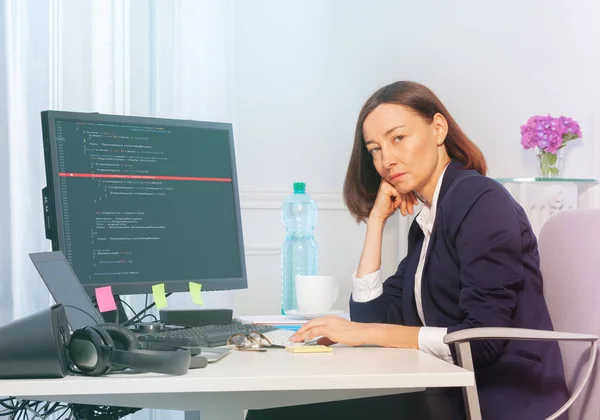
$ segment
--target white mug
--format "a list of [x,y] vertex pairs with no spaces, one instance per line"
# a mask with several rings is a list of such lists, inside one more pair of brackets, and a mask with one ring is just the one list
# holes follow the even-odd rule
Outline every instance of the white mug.
[[296,275],[296,294],[299,313],[310,314],[324,314],[330,312],[334,303],[338,299],[339,286],[335,276],[314,275]]

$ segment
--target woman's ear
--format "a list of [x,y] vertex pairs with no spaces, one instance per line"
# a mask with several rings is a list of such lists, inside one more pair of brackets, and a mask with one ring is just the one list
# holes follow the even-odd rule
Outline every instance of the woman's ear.
[[432,122],[433,128],[435,132],[436,140],[438,146],[442,146],[444,144],[448,131],[448,125],[447,121],[443,115],[439,113],[436,113],[433,118]]

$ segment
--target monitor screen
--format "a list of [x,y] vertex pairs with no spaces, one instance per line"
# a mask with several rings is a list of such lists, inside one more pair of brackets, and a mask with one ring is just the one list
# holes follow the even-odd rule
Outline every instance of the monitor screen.
[[188,291],[190,282],[202,283],[202,290],[221,290],[247,288],[247,283],[237,181],[231,124],[95,114],[45,111],[42,118],[47,186],[44,190],[44,206],[47,237],[52,240],[52,249],[62,251],[85,290],[92,295],[95,288],[110,285],[114,294],[136,294],[151,293],[152,285],[164,283],[166,292]]

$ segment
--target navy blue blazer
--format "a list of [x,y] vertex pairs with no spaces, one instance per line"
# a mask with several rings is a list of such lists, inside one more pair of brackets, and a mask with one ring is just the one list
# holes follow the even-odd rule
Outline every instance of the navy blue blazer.
[[[439,194],[435,220],[427,252],[422,278],[422,304],[426,326],[448,327],[448,332],[477,327],[517,327],[549,330],[553,328],[543,295],[537,243],[525,212],[501,184],[472,170],[466,170],[460,162],[453,160],[446,169]],[[483,420],[529,420],[545,418],[559,408],[568,398],[559,346],[556,342],[505,340],[476,340],[471,343]],[[384,282],[382,295],[372,301],[361,303],[350,300],[351,319],[358,322],[388,323],[412,326],[422,326],[416,307],[414,292],[414,278],[425,234],[415,220],[410,227],[408,237],[408,254],[399,264],[397,272]],[[453,419],[464,418],[462,397],[455,389],[441,390],[455,400]],[[455,348],[451,345],[452,355],[456,363]]]

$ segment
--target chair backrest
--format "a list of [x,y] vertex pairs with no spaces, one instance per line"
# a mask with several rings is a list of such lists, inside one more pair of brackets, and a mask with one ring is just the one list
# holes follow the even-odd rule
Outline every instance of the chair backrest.
[[[558,331],[600,335],[600,209],[586,209],[584,210],[566,210],[553,215],[541,228],[538,241],[542,274],[544,281],[544,293],[553,323],[554,329]],[[600,420],[600,369],[595,368],[585,390],[575,402],[569,411],[569,418],[580,420]],[[589,356],[589,351],[582,352],[582,347],[576,347],[571,343],[561,343],[565,374],[571,392],[580,380]]]

